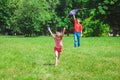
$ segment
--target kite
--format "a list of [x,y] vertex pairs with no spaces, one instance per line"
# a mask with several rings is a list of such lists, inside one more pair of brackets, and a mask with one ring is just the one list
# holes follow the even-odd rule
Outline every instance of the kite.
[[78,11],[78,9],[74,9],[70,11],[69,14],[70,15],[75,15]]
[[82,10],[87,9],[85,8],[83,9],[74,9],[69,12],[68,16],[65,17],[67,17],[72,15],[72,16],[77,14],[78,10]]

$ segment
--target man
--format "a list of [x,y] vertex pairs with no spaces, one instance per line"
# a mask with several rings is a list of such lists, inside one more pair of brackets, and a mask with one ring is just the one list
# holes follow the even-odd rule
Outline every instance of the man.
[[80,24],[80,20],[77,20],[75,17],[75,15],[73,15],[74,21],[74,47],[80,47],[80,38],[82,34],[82,25]]

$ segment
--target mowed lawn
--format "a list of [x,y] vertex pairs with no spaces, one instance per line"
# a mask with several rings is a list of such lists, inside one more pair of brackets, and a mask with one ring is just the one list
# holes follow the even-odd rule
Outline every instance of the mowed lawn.
[[0,80],[120,80],[120,37],[91,37],[81,38],[81,47],[77,48],[74,48],[73,43],[73,36],[67,37],[65,36],[63,39],[63,46],[64,44],[63,50],[60,57],[60,62],[58,66],[56,68],[54,65],[54,57],[55,57],[53,48],[54,46],[54,40],[50,37],[45,36],[28,38],[22,37],[20,37],[0,36]]

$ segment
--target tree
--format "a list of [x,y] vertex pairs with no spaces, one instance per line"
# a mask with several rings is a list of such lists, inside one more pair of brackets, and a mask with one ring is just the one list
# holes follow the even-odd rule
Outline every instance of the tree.
[[0,3],[1,7],[0,8],[1,13],[0,14],[0,30],[2,34],[5,34],[7,30],[8,33],[9,31],[9,35],[11,31],[10,22],[10,18],[12,14],[12,10],[11,12],[10,9],[9,0],[1,0]]
[[19,34],[23,34],[27,36],[31,36],[32,34],[41,35],[47,35],[47,27],[51,27],[54,31],[61,28],[65,27],[69,30],[67,30],[68,35],[73,32],[73,20],[72,16],[68,16],[68,13],[73,9],[81,9],[83,10],[79,10],[76,16],[81,22],[83,26],[83,34],[86,36],[103,36],[103,34],[107,33],[109,27],[110,25],[110,29],[113,30],[114,34],[114,37],[118,32],[120,35],[120,22],[119,24],[120,18],[120,5],[119,0],[102,0],[104,1],[98,0],[1,0],[0,3],[1,7],[0,8],[1,13],[0,14],[0,31],[2,34],[9,33],[7,34],[12,34],[16,33]]
[[[94,13],[93,17],[94,15],[93,19],[95,20],[99,20],[98,19],[105,24],[107,24],[111,26],[109,27],[113,30],[114,36],[118,33],[120,33],[120,26],[119,28],[120,24],[119,22],[120,20],[119,16],[120,18],[120,10],[119,12],[120,8],[119,0],[105,0],[103,1],[99,0],[95,1],[97,0],[91,0],[93,1],[89,1],[88,0],[87,5],[88,3],[87,8],[89,8],[91,11],[93,15]],[[94,5],[89,5],[92,4]]]

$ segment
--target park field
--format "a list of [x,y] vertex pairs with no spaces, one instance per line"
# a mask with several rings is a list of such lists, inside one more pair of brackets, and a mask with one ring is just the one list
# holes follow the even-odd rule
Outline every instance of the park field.
[[60,57],[60,61],[58,66],[56,68],[54,65],[54,57],[55,57],[53,48],[54,46],[54,41],[51,36],[31,37],[21,37],[11,36],[13,37],[7,36],[0,36],[0,80],[120,80],[120,37],[85,37],[87,38],[82,37],[81,40],[81,47],[77,48],[74,48],[73,43],[73,36],[67,37],[66,35],[63,39],[63,50]]

